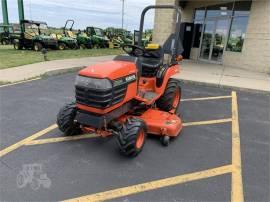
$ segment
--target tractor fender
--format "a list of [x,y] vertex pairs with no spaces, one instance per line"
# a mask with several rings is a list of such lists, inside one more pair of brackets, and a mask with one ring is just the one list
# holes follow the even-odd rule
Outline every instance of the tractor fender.
[[156,87],[161,87],[162,83],[163,83],[164,77],[169,67],[166,63],[165,65],[162,66],[158,71],[156,75]]
[[164,68],[163,67],[159,70],[157,74],[156,87],[156,92],[159,94],[163,94],[164,91],[170,78],[174,75],[180,72],[180,67],[177,63],[177,65],[168,66]]

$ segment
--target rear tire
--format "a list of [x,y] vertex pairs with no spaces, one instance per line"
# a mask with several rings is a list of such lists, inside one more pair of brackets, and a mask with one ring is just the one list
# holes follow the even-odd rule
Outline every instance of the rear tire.
[[144,122],[140,119],[136,118],[129,118],[125,124],[123,124],[123,126],[117,138],[121,153],[125,155],[130,157],[134,157],[138,155],[142,150],[145,142],[147,133],[146,132],[146,126]]
[[2,44],[3,45],[8,45],[9,43],[9,41],[5,39],[3,39]]
[[57,116],[57,124],[60,130],[66,135],[76,135],[81,133],[82,132],[79,124],[75,122],[74,121],[77,111],[76,106],[74,102],[67,104],[63,107],[60,110]]
[[22,48],[22,47],[19,41],[15,41],[13,44],[15,50],[21,50]]
[[33,48],[35,51],[41,51],[43,47],[43,45],[39,42],[35,42]]
[[157,100],[156,104],[159,109],[164,111],[168,112],[172,110],[176,110],[174,111],[176,112],[180,105],[181,93],[181,88],[178,81],[174,79],[170,79],[167,84],[166,88],[163,95]]

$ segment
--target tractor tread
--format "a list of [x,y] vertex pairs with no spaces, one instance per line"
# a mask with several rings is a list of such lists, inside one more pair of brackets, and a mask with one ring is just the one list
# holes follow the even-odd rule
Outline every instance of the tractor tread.
[[143,129],[146,136],[146,126],[143,120],[137,118],[131,117],[133,118],[128,118],[125,124],[123,124],[123,126],[117,138],[117,141],[120,148],[121,153],[122,153],[127,156],[134,157],[138,155],[141,152],[142,148],[142,147],[138,149],[136,146],[137,136],[140,130]]
[[57,124],[60,130],[66,135],[75,135],[81,133],[81,128],[80,130],[79,124],[74,122],[74,119],[76,115],[77,110],[76,107],[75,102],[73,102],[68,104],[67,104],[63,107],[60,110],[57,116]]
[[167,84],[166,88],[163,95],[157,100],[156,104],[159,109],[165,111],[169,112],[169,111],[173,109],[173,101],[176,90],[178,88],[180,89],[180,93],[181,93],[181,89],[178,81],[174,79],[170,79]]

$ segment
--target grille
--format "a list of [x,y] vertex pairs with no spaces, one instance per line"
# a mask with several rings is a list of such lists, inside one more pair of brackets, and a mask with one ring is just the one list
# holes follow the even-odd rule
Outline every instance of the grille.
[[118,86],[111,89],[105,90],[91,89],[79,86],[76,86],[76,99],[77,103],[97,108],[106,108],[116,104],[122,101],[124,98],[126,94],[127,88],[127,84],[123,84]]

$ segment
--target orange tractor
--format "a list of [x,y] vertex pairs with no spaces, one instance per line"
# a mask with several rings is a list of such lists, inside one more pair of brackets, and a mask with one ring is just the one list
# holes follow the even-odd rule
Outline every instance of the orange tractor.
[[[57,122],[59,129],[67,135],[73,135],[92,132],[104,137],[113,135],[116,136],[118,144],[122,153],[128,156],[136,156],[141,152],[145,142],[147,134],[160,135],[161,143],[166,146],[169,144],[171,138],[178,136],[182,128],[182,123],[180,117],[176,114],[180,104],[181,94],[181,89],[178,80],[171,77],[179,72],[180,67],[178,62],[181,58],[182,48],[179,37],[180,27],[180,8],[168,5],[158,5],[156,6],[149,6],[144,9],[141,16],[140,29],[138,45],[123,45],[123,49],[128,55],[118,55],[111,61],[100,63],[86,68],[80,71],[76,78],[75,85],[76,101],[68,104],[61,108],[57,117]],[[155,44],[149,44],[146,48],[141,47],[144,19],[145,13],[151,9],[175,9],[176,13],[176,25],[175,32],[166,41],[162,46]],[[166,64],[164,59],[166,53],[170,59]]]

